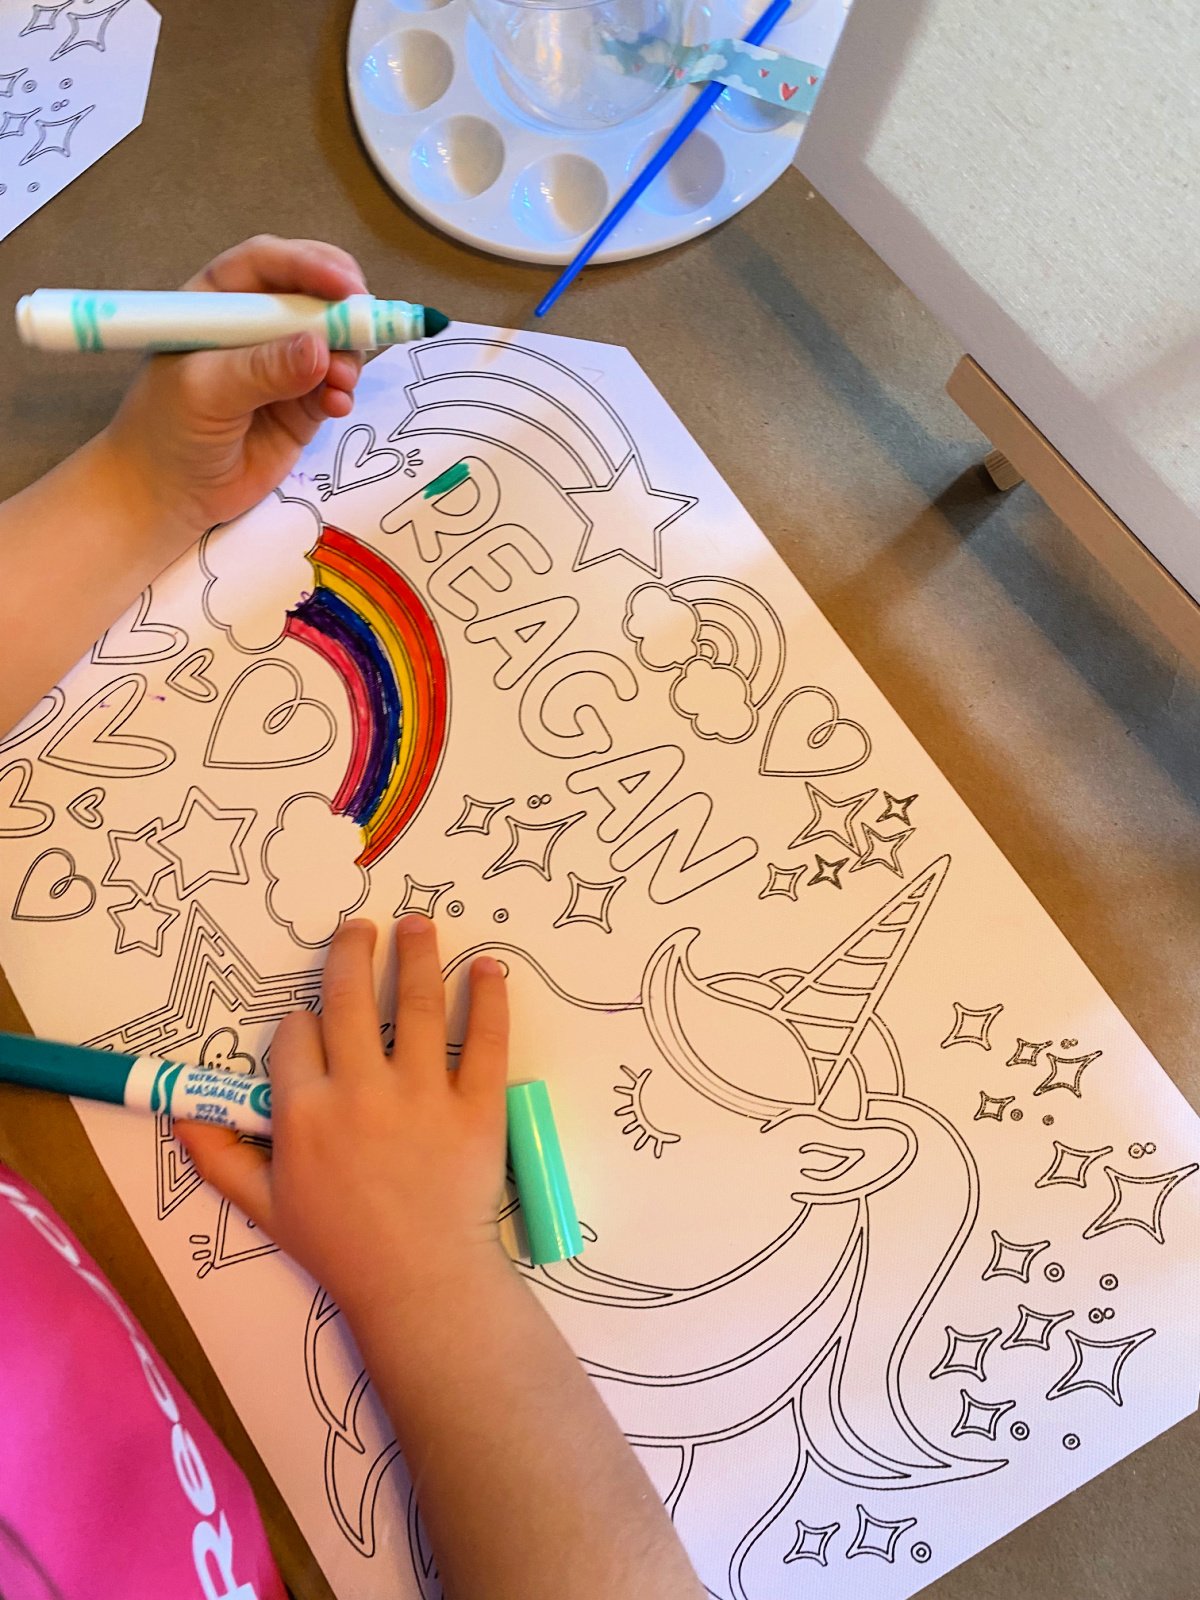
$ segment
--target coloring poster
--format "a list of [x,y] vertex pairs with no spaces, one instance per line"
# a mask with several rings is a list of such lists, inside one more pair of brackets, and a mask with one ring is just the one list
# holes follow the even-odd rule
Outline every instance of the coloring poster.
[[[1200,1128],[1193,1113],[791,575],[625,350],[460,325],[433,342],[385,353],[367,368],[353,420],[328,424],[283,489],[167,572],[0,745],[0,958],[39,1033],[269,1075],[271,1028],[289,1009],[316,1003],[323,946],[342,917],[436,914],[452,986],[474,952],[495,951],[511,972],[514,1074],[548,1079],[588,1247],[579,1261],[523,1272],[590,1370],[664,1498],[709,1592],[725,1600],[907,1596],[1193,1410],[1200,1339]],[[339,1595],[360,1600],[439,1593],[408,1478],[334,1303],[197,1179],[167,1123],[82,1105],[89,1134]]]
[[159,29],[160,15],[144,0],[50,0],[0,0],[0,240],[35,212],[141,123]]

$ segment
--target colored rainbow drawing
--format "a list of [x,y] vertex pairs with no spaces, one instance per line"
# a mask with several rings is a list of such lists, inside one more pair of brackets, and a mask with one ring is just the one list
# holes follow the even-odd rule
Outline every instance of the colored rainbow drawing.
[[331,803],[334,810],[357,821],[365,844],[357,862],[368,869],[396,842],[416,814],[436,776],[447,736],[449,696],[447,664],[435,625],[417,594],[396,569],[368,546],[339,529],[325,524],[309,558],[315,577],[314,592],[288,613],[285,635],[307,644],[332,666],[345,686],[350,704],[353,735],[348,771]]

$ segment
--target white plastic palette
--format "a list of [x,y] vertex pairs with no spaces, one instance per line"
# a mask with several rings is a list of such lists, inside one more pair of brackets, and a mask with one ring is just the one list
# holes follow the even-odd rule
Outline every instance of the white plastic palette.
[[[364,142],[388,183],[422,217],[457,239],[495,254],[538,263],[566,262],[682,114],[692,90],[666,94],[641,116],[612,129],[574,132],[536,121],[518,108],[499,82],[490,45],[469,11],[468,0],[358,0],[350,27],[347,61],[351,105]],[[614,261],[651,253],[703,233],[746,206],[780,176],[794,157],[805,121],[738,91],[729,90],[633,208],[594,261]],[[845,18],[844,0],[800,0],[768,43],[821,66],[827,65]],[[729,0],[695,8],[687,32],[690,43],[743,33],[749,16]]]

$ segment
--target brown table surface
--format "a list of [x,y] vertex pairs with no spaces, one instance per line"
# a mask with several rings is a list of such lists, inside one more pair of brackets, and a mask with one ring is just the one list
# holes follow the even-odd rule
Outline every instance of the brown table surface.
[[[984,444],[941,391],[959,350],[841,220],[791,170],[760,202],[709,237],[666,255],[593,272],[568,295],[547,330],[628,346],[849,644],[1194,1105],[1200,1101],[1200,682],[1188,675],[1028,490],[990,496],[974,471]],[[223,246],[257,231],[329,237],[358,254],[377,293],[417,297],[473,321],[523,326],[550,273],[480,255],[439,236],[404,210],[374,171],[351,127],[341,66],[350,5],[270,0],[159,0],[164,22],[144,126],[0,246],[0,306],[38,285],[172,287]],[[1200,1424],[1194,1417],[933,1586],[939,1600],[1054,1596],[1054,1600],[1170,1599],[1195,1593]],[[253,1479],[284,1572],[299,1598],[321,1600],[330,1593],[170,1293],[102,1171],[68,1103],[0,1091],[0,1156],[44,1190],[99,1260]],[[131,369],[125,358],[53,359],[23,352],[0,317],[0,497],[45,470],[107,420]],[[0,987],[0,1027],[21,1025],[12,994]]]

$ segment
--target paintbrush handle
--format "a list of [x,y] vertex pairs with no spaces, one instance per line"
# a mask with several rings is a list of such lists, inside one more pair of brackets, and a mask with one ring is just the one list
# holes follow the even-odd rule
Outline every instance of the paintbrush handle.
[[[577,277],[637,201],[699,124],[724,91],[725,84],[713,81],[704,88],[680,121],[646,163],[607,215],[599,224],[535,309],[535,316],[544,316],[555,302]],[[791,0],[775,0],[742,38],[744,43],[761,44],[789,8]]]

